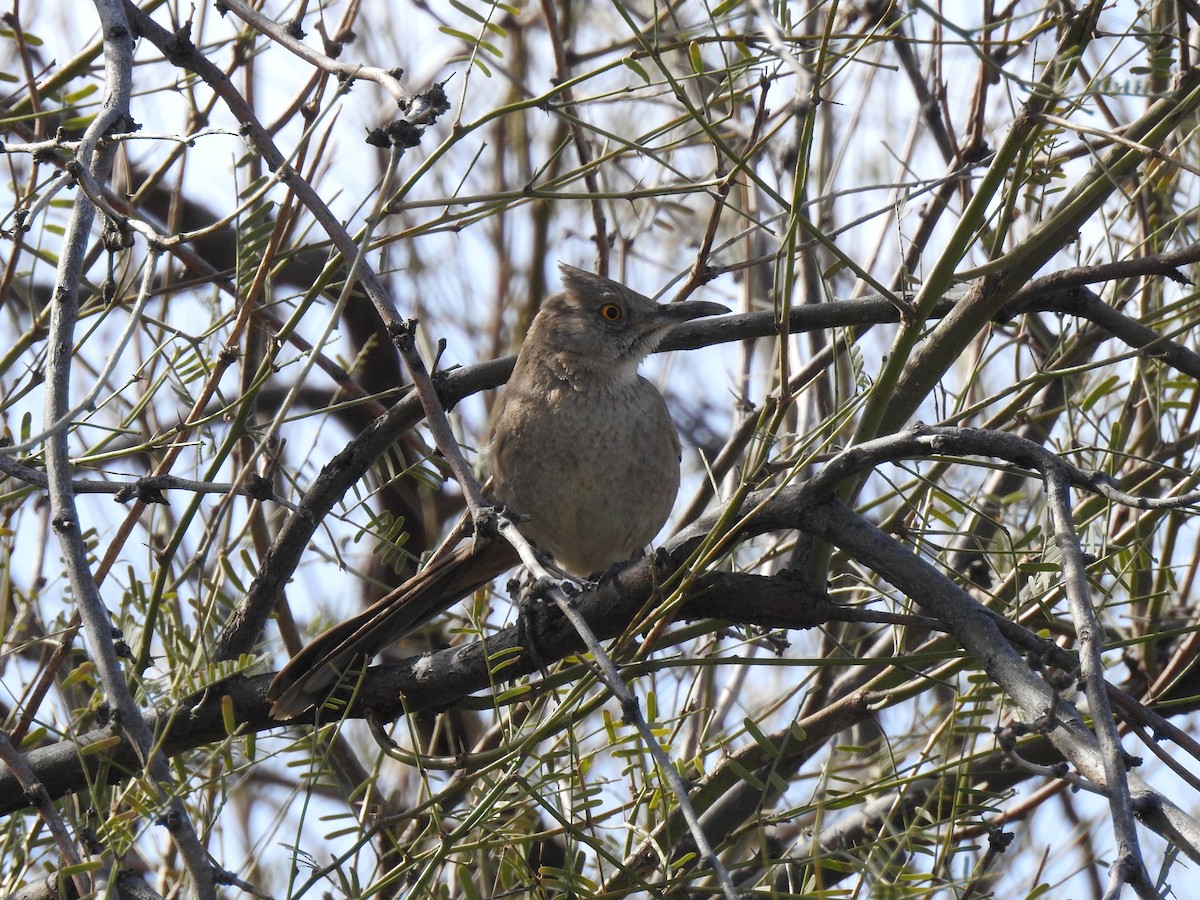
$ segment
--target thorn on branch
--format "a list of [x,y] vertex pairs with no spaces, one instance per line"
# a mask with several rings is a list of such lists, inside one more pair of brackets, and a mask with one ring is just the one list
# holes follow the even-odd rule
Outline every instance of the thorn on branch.
[[421,112],[428,122],[432,122],[450,109],[450,104],[444,87],[448,83],[449,79],[433,85],[424,92],[417,96],[417,102],[425,104],[425,108]]
[[[530,599],[538,601],[547,601],[551,591],[560,587],[560,582],[554,578],[542,576],[537,578],[528,586],[527,595]],[[574,604],[574,599],[577,595],[564,591],[569,603]]]
[[370,145],[384,148],[394,146],[406,149],[418,146],[423,135],[424,129],[405,119],[398,119],[381,128],[377,128],[370,131],[366,140]]
[[112,124],[107,131],[107,135],[124,134],[131,134],[140,131],[142,127],[140,123],[127,114],[122,114],[114,119]]
[[392,323],[388,325],[388,336],[396,348],[403,354],[412,352],[415,348],[415,335],[418,319],[412,318],[399,323]]
[[169,507],[169,502],[163,492],[163,483],[161,479],[153,476],[136,480],[134,484],[125,487],[114,496],[118,503],[126,503],[135,497],[139,501],[146,504],[161,504]]
[[271,481],[265,477],[257,473],[251,473],[247,480],[246,496],[261,502],[269,502],[275,500],[276,496]]
[[102,244],[105,250],[110,253],[115,253],[134,247],[134,234],[127,218],[123,217],[119,219],[106,218],[102,234]]
[[634,724],[638,719],[640,712],[640,704],[636,697],[631,695],[621,702],[622,714],[622,724],[629,725]]
[[1134,814],[1140,818],[1144,818],[1148,815],[1154,813],[1160,805],[1153,795],[1149,794],[1136,794],[1131,797],[1131,807]]
[[355,43],[357,40],[357,33],[352,29],[348,27],[344,27],[329,40],[336,49],[336,52],[329,52],[330,58],[337,58],[345,46]]
[[1004,853],[1011,844],[1015,838],[1015,834],[1004,830],[989,823],[983,823],[988,835],[989,851],[995,853]]
[[502,506],[490,506],[483,508],[474,518],[472,522],[476,536],[491,539],[501,539],[499,521],[501,516],[509,516],[508,511]]
[[[190,19],[173,32],[172,36],[163,49],[164,55],[168,61],[174,65],[183,65],[195,52],[195,46],[191,39],[192,23]],[[219,2],[216,5],[218,13],[224,17],[228,10]]]

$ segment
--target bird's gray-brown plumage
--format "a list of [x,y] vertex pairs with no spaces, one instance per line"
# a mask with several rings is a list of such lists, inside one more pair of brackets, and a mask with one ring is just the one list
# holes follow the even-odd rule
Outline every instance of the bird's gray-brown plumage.
[[[659,390],[636,370],[674,324],[727,311],[719,304],[695,301],[661,305],[612,280],[562,264],[563,292],[547,298],[533,322],[497,407],[489,445],[495,496],[520,516],[520,531],[572,575],[586,576],[630,559],[656,535],[668,518],[679,487],[680,444],[677,432]],[[491,541],[475,546],[468,544],[432,560],[421,572],[352,618],[327,630],[294,657],[271,683],[272,715],[290,718],[323,699],[340,675],[356,662],[373,655],[518,563],[515,551],[504,541]]]

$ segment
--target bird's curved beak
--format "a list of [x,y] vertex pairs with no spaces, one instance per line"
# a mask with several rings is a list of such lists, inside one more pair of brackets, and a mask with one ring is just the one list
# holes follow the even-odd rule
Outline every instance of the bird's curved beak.
[[660,304],[658,308],[658,314],[665,322],[676,323],[689,321],[699,318],[729,313],[730,309],[719,303],[708,301],[685,301],[676,303]]

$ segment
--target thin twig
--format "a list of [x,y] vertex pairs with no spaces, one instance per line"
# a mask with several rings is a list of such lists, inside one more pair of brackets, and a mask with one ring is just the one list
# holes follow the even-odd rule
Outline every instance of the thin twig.
[[396,73],[371,66],[339,62],[305,44],[298,33],[290,28],[282,26],[253,8],[242,0],[222,0],[222,6],[277,44],[310,64],[342,81],[358,79],[373,81],[388,91],[399,108],[406,108],[414,99],[414,94],[404,88]]
[[[37,778],[19,751],[13,745],[4,731],[0,729],[0,760],[18,780],[45,823],[68,866],[74,868],[81,865],[82,860],[64,821],[48,795],[45,786]],[[71,878],[78,897],[87,897],[93,889],[87,873],[83,871],[76,871]]]
[[1126,757],[1112,714],[1105,687],[1102,654],[1105,636],[1090,598],[1084,558],[1072,521],[1070,497],[1070,478],[1065,466],[1055,466],[1045,473],[1047,499],[1056,543],[1062,562],[1063,584],[1075,626],[1081,667],[1091,708],[1094,729],[1100,745],[1117,848],[1114,870],[1119,868],[1140,897],[1151,899],[1158,897],[1143,860],[1137,835],[1127,775]]
[[624,720],[633,724],[675,797],[679,810],[684,817],[699,853],[708,863],[719,880],[727,900],[737,900],[739,895],[728,871],[712,848],[688,795],[688,786],[642,715],[640,705],[629,689],[617,668],[588,624],[562,586],[563,581],[546,569],[530,543],[524,538],[511,520],[502,515],[496,522],[497,530],[517,551],[526,568],[539,585],[540,594],[552,600],[586,645],[596,664],[595,675],[619,702]]
[[130,311],[126,325],[106,359],[105,364],[91,388],[76,406],[68,410],[56,421],[45,427],[43,431],[18,444],[0,447],[0,457],[28,451],[58,432],[68,429],[79,415],[94,408],[95,399],[107,385],[133,335],[142,326],[141,315],[151,297],[157,265],[162,251],[152,246],[144,265],[142,281],[138,296]]
[[[75,478],[70,481],[74,494],[111,494],[122,504],[134,499],[149,503],[166,503],[163,491],[185,491],[196,495],[213,494],[247,496],[257,500],[276,503],[300,515],[305,514],[301,505],[276,494],[271,484],[264,480],[254,480],[248,483],[198,481],[167,474],[153,474],[129,482]],[[49,483],[47,475],[40,470],[15,462],[0,453],[0,473],[37,488],[47,488]]]
[[[53,527],[59,538],[71,589],[82,618],[93,662],[121,727],[136,746],[166,812],[160,817],[174,840],[192,880],[192,893],[203,900],[216,899],[214,872],[185,807],[174,786],[165,757],[155,747],[154,738],[125,681],[113,639],[111,619],[89,567],[88,552],[70,484],[71,467],[65,430],[54,431],[45,448]],[[68,410],[74,332],[87,243],[96,208],[82,191],[76,196],[63,238],[51,314],[46,367],[47,377],[44,417],[46,427],[52,430]],[[99,114],[87,129],[76,156],[77,163],[99,181],[106,180],[116,148],[101,141],[108,132],[125,130],[132,90],[132,35],[120,0],[95,0],[104,36],[105,81],[107,88]]]
[[589,206],[592,213],[594,232],[592,238],[597,254],[596,271],[602,275],[609,275],[609,242],[606,219],[600,195],[600,188],[595,171],[592,166],[592,155],[582,124],[582,118],[576,109],[573,92],[567,83],[570,78],[570,66],[560,27],[556,3],[551,0],[543,0],[541,5],[555,61],[555,82],[562,86],[560,94],[564,110],[569,114],[565,116],[579,157],[585,186],[589,195]]

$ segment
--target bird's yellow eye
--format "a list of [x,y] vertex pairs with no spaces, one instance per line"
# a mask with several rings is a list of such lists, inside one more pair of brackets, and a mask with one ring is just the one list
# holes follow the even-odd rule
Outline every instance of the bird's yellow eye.
[[612,322],[619,321],[623,315],[623,310],[617,303],[606,303],[600,307],[599,311],[601,316],[607,321]]

